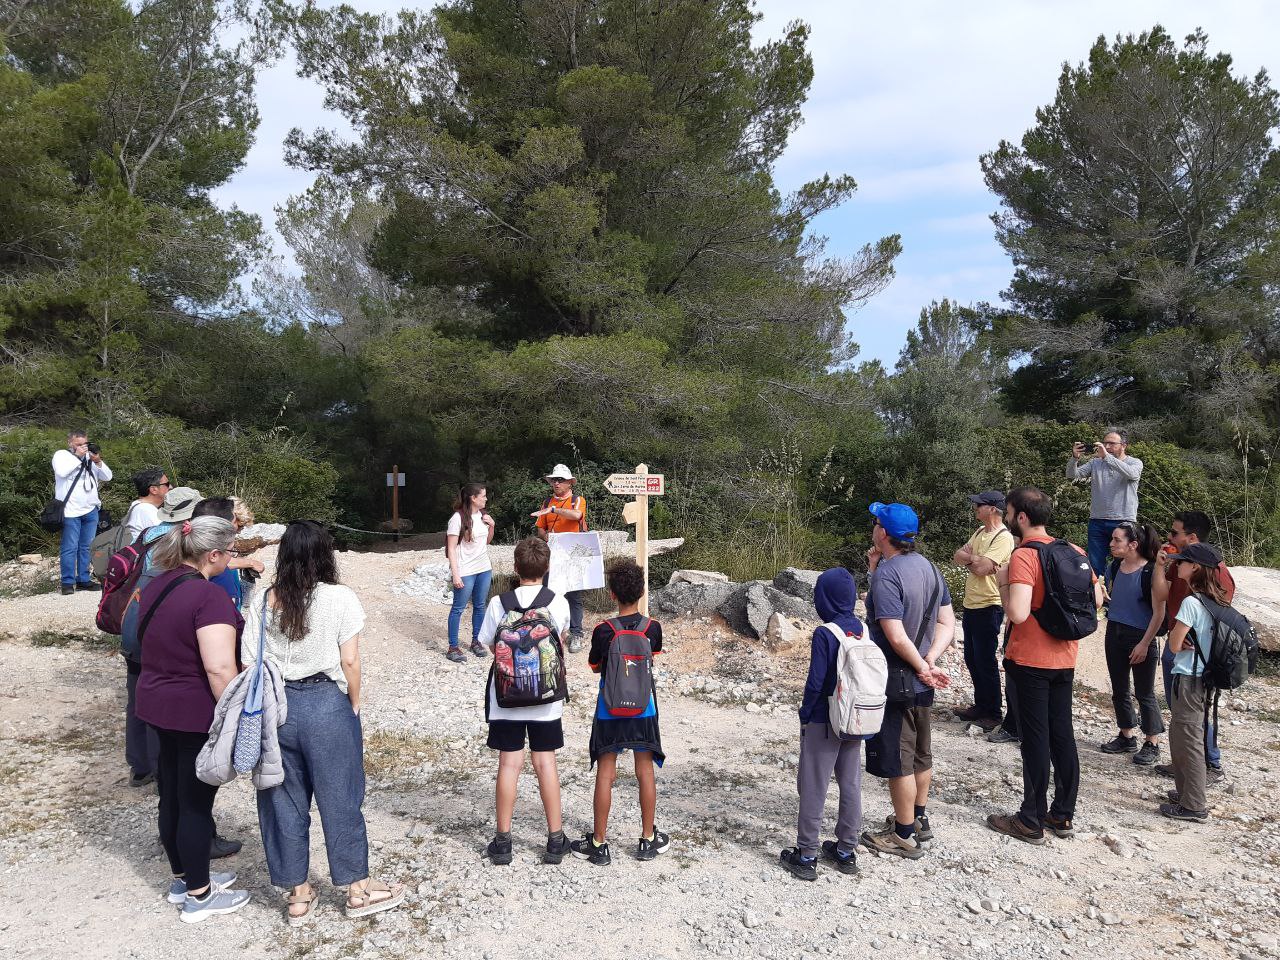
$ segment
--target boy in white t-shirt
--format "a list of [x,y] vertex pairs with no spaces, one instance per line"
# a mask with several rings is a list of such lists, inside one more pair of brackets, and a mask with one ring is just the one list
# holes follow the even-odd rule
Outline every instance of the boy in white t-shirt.
[[[560,789],[555,752],[564,746],[562,723],[563,700],[526,707],[508,708],[498,706],[493,671],[486,686],[486,718],[489,724],[488,747],[500,751],[496,787],[496,834],[484,853],[494,865],[509,865],[513,858],[511,832],[518,781],[523,766],[526,737],[547,821],[548,837],[543,863],[560,863],[571,849],[563,830]],[[542,590],[551,555],[547,543],[532,536],[515,545],[514,564],[519,583],[513,597],[522,609],[533,606]],[[492,652],[497,629],[507,615],[501,595],[489,601],[479,638]],[[559,635],[563,637],[569,626],[569,606],[563,596],[553,594],[544,606]]]
[[479,638],[492,576],[492,566],[487,547],[494,537],[495,527],[493,518],[485,511],[487,492],[483,484],[469,483],[462,486],[447,525],[446,536],[446,551],[449,561],[454,597],[448,620],[448,659],[459,664],[467,659],[460,649],[460,622],[468,602],[473,606],[471,651],[475,657],[484,657],[488,651]]

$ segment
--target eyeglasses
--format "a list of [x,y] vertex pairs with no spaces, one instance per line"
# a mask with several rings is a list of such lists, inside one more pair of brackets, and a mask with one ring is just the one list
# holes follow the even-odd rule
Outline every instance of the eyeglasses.
[[169,481],[163,481],[154,484],[151,486],[170,488],[174,485]]

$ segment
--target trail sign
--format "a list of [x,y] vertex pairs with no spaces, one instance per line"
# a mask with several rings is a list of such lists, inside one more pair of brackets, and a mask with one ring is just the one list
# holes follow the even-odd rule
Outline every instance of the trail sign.
[[665,491],[664,476],[660,474],[637,473],[632,474],[618,473],[610,475],[605,481],[604,485],[609,492],[621,496],[646,496],[663,495]]

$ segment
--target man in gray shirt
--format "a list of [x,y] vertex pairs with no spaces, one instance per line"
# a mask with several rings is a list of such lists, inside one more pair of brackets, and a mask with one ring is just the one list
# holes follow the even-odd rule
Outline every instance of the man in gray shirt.
[[1111,428],[1100,442],[1095,442],[1092,458],[1085,460],[1085,444],[1075,442],[1066,467],[1066,477],[1071,480],[1086,480],[1092,483],[1087,545],[1088,559],[1096,574],[1101,577],[1108,559],[1112,532],[1120,521],[1137,519],[1138,498],[1137,489],[1143,466],[1141,459],[1127,455],[1127,433],[1121,429]]

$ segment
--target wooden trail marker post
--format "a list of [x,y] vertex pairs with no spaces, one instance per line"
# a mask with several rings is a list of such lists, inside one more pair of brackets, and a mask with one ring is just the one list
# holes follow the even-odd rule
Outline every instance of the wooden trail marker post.
[[392,528],[395,542],[399,542],[400,536],[398,503],[399,499],[399,489],[404,486],[404,475],[398,472],[398,464],[393,466],[392,472],[386,475],[386,483],[392,490]]
[[650,496],[664,495],[665,491],[664,476],[660,474],[650,474],[646,464],[639,464],[633,474],[618,473],[609,476],[603,484],[610,493],[623,496],[635,496],[634,500],[624,505],[623,514],[624,522],[636,526],[636,561],[644,573],[644,591],[639,606],[641,612],[648,617],[648,500]]

